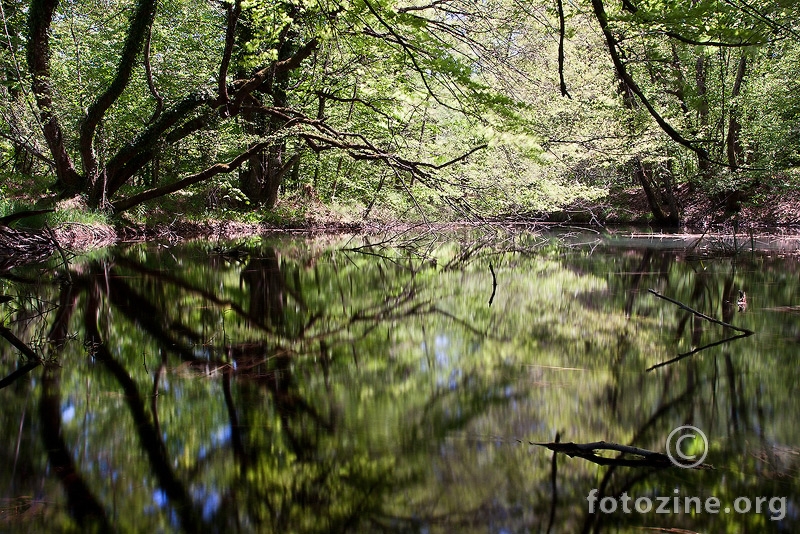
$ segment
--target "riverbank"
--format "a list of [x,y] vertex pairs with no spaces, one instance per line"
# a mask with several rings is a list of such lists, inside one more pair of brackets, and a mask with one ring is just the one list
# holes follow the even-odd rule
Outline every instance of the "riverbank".
[[[271,216],[268,221],[235,220],[239,214],[229,213],[230,219],[217,216],[180,213],[168,218],[156,210],[144,222],[126,218],[84,217],[84,210],[73,201],[57,204],[52,224],[40,219],[26,227],[0,227],[0,264],[11,265],[39,260],[57,252],[58,247],[71,251],[85,251],[124,242],[152,241],[174,243],[197,239],[221,241],[271,233],[384,233],[401,231],[415,226],[443,231],[460,227],[484,224],[503,226],[530,226],[552,224],[586,225],[595,228],[627,226],[651,233],[665,230],[654,225],[646,197],[639,187],[609,192],[603,199],[577,202],[553,213],[504,216],[466,222],[401,222],[388,220],[360,218],[332,209],[315,199],[308,200],[306,205],[293,204],[288,211],[300,215],[290,218]],[[733,210],[725,199],[714,199],[693,193],[684,187],[678,190],[678,202],[682,206],[683,222],[678,231],[683,233],[786,235],[800,232],[800,191],[775,191],[737,200]]]
[[[735,231],[779,234],[800,232],[800,190],[781,188],[749,194],[740,193],[733,197],[721,195],[715,198],[692,191],[688,186],[680,186],[676,192],[676,200],[681,212],[681,226],[676,230],[691,233],[713,232],[728,233]],[[550,214],[543,214],[541,219],[550,222],[565,222],[598,226],[618,225],[623,224],[655,228],[651,211],[644,191],[639,186],[610,191],[607,196],[591,202],[581,201]]]

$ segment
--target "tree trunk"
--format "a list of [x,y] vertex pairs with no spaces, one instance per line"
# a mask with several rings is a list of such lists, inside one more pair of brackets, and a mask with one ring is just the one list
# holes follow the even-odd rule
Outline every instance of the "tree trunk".
[[742,150],[740,139],[741,125],[739,121],[739,107],[736,101],[741,92],[741,87],[746,73],[747,57],[745,52],[743,52],[739,61],[735,80],[731,95],[733,100],[733,104],[730,111],[728,130],[726,138],[727,155],[728,163],[732,170],[736,170],[741,160]]
[[[280,189],[283,179],[290,167],[298,161],[294,157],[285,163],[286,142],[281,138],[264,151],[251,157],[248,163],[248,167],[241,177],[240,188],[252,203],[264,206],[268,209],[272,209],[277,203]],[[264,92],[272,95],[272,106],[276,108],[285,108],[288,102],[287,89],[289,82],[289,70],[275,70],[266,82]],[[280,131],[284,125],[284,120],[274,115],[268,121],[258,120],[253,124],[254,132],[260,137],[272,135]],[[295,39],[293,35],[287,35],[279,50],[278,61],[285,61],[292,57]]]
[[[706,56],[705,52],[701,52],[695,63],[695,77],[697,90],[697,94],[699,99],[698,112],[698,120],[701,131],[708,135],[707,130],[709,122],[709,106],[707,90],[706,71]],[[698,166],[702,179],[707,182],[713,178],[713,168],[711,162],[707,159],[698,156]]]
[[[652,214],[658,224],[672,227],[680,225],[679,212],[670,177],[668,172],[660,172],[651,164],[643,162],[637,156],[634,163],[636,167],[634,173],[645,193]],[[658,178],[662,178],[663,184],[658,184]]]
[[285,149],[285,142],[273,146],[268,149],[267,166],[267,173],[265,182],[264,199],[264,204],[266,208],[271,209],[276,205],[278,199],[279,191],[285,171],[281,172],[283,165],[283,161]]
[[[266,163],[264,155],[261,151],[250,156],[246,164],[239,177],[240,189],[249,200],[256,204],[260,204],[261,202],[266,172]],[[252,125],[247,128],[248,132],[252,129]]]
[[138,55],[142,49],[155,15],[156,0],[139,0],[134,13],[129,22],[130,24],[120,56],[115,75],[106,88],[90,105],[80,127],[79,145],[82,165],[88,182],[90,206],[104,205],[108,195],[108,176],[105,168],[100,167],[95,149],[99,135],[98,130],[107,112],[122,94],[131,79]]
[[[624,105],[630,110],[634,110],[641,104],[664,132],[675,142],[691,150],[701,158],[707,158],[707,152],[685,138],[666,121],[656,110],[628,71],[625,63],[617,48],[618,42],[612,31],[602,0],[591,0],[594,13],[606,42],[607,48],[613,63],[616,77],[619,81]],[[677,226],[681,220],[671,178],[667,172],[662,172],[642,160],[641,156],[637,154],[634,162],[635,168],[634,172],[646,195],[654,218],[662,225]]]
[[50,28],[58,0],[37,0],[32,2],[29,8],[27,54],[28,68],[32,76],[32,91],[35,97],[44,136],[53,158],[57,179],[58,187],[69,193],[77,193],[83,189],[85,179],[75,169],[72,161],[66,150],[62,128],[53,110],[52,92],[50,74],[50,51],[49,44]]

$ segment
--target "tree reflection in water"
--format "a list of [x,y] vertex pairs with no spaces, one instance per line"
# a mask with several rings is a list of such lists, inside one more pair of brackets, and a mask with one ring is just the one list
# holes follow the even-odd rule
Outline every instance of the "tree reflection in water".
[[[765,315],[752,302],[747,313],[734,313],[737,287],[769,288],[747,293],[753,302],[784,304],[795,289],[768,282],[783,275],[780,266],[707,260],[702,269],[668,250],[626,249],[588,255],[537,239],[534,253],[516,238],[501,250],[477,241],[439,243],[422,258],[387,248],[372,254],[291,240],[243,245],[222,254],[208,245],[123,248],[98,257],[72,260],[70,284],[62,285],[52,270],[18,269],[2,291],[15,299],[1,304],[7,332],[33,352],[24,354],[2,341],[3,459],[10,468],[1,480],[7,500],[1,515],[9,530],[242,532],[441,531],[600,531],[610,525],[653,525],[653,517],[589,515],[584,502],[589,489],[598,488],[598,497],[631,494],[712,492],[722,497],[738,492],[796,494],[773,479],[798,465],[777,453],[776,443],[791,443],[793,429],[783,421],[799,414],[787,395],[798,376],[747,358],[753,339],[711,348],[648,372],[650,366],[723,338],[724,328],[703,323],[646,293],[650,286],[710,315],[760,331],[756,339],[790,338],[790,324]],[[557,457],[523,444],[549,441],[559,431],[563,441],[608,441],[660,451],[671,427],[696,421],[715,438],[708,461],[718,469],[701,475],[617,466],[589,467],[577,458]],[[755,526],[758,517],[700,517],[702,527]],[[698,518],[658,518],[663,528],[690,528]],[[751,476],[734,480],[724,475],[734,462]],[[791,349],[777,348],[772,359],[781,360]]]
[[[359,266],[340,276],[335,261],[324,270],[283,261],[274,247],[267,246],[228,258],[212,255],[211,268],[222,274],[209,281],[202,268],[194,275],[160,265],[164,255],[132,250],[72,267],[72,284],[38,288],[60,302],[53,313],[14,322],[32,335],[34,322],[53,322],[46,345],[28,336],[44,362],[44,371],[26,386],[39,389],[39,426],[49,469],[58,476],[67,498],[66,510],[81,530],[104,532],[137,524],[136,503],[125,503],[121,494],[109,500],[104,487],[91,487],[99,476],[125,477],[129,485],[143,480],[158,503],[170,510],[164,517],[143,521],[189,532],[211,532],[233,528],[246,531],[337,531],[374,521],[405,522],[383,509],[387,496],[417,475],[395,472],[392,461],[354,443],[346,450],[335,450],[333,437],[346,409],[329,377],[334,360],[350,359],[358,365],[362,342],[382,327],[387,335],[399,321],[436,313],[436,309],[418,293],[415,266],[387,262],[375,279],[349,279]],[[95,434],[89,443],[74,440],[76,432],[64,430],[62,389],[82,380],[75,375],[65,387],[62,374],[78,374],[87,368],[71,369],[81,353],[89,357],[90,378],[121,394],[126,412],[119,405],[113,417],[129,419],[141,457],[128,467],[122,454],[113,468],[80,464],[96,441],[114,441],[114,435]],[[176,441],[193,439],[192,419],[182,421],[183,400],[167,396],[187,372],[203,382],[219,381],[219,394],[199,400],[205,404],[222,403],[228,421],[218,450],[190,461]],[[70,520],[55,508],[43,515],[66,528]],[[308,388],[308,373],[320,373],[322,391]],[[304,292],[316,290],[313,307],[306,304]],[[313,274],[311,281],[300,279],[300,270]],[[400,428],[393,430],[399,442],[406,433]],[[161,354],[154,366],[150,350]],[[194,406],[188,409],[196,416],[204,411]],[[228,449],[234,461],[222,459]],[[217,391],[212,385],[199,388]],[[216,480],[224,472],[225,481]]]

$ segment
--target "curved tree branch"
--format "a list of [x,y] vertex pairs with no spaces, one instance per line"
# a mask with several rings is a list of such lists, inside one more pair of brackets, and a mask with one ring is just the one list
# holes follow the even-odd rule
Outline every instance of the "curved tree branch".
[[[169,131],[202,105],[207,104],[213,109],[227,104],[218,97],[214,98],[205,94],[192,94],[180,101],[170,110],[164,113],[132,142],[120,150],[109,162],[105,169],[108,177],[107,190],[108,197],[112,196],[139,170],[151,159],[153,147],[162,139],[172,143],[203,128],[208,122],[208,117],[196,117]],[[284,60],[275,62],[257,72],[249,79],[235,82],[234,102],[228,106],[228,116],[235,116],[241,111],[242,103],[250,98],[252,92],[259,88],[271,74],[290,71],[299,67],[302,61],[311,55],[318,45],[318,40],[313,38],[290,57]],[[227,164],[218,164],[191,176],[162,188],[152,189],[131,197],[111,203],[114,211],[122,211],[147,200],[171,193],[220,173],[232,171],[244,162],[239,154],[235,160]],[[239,162],[226,171],[224,165],[232,165],[234,161]],[[253,154],[250,148],[245,154]]]
[[152,22],[148,27],[143,56],[145,69],[146,73],[147,83],[151,93],[156,100],[156,108],[147,123],[148,125],[153,123],[158,118],[164,107],[164,98],[159,92],[154,83],[150,58],[150,51],[152,35]]
[[[173,134],[170,130],[180,124],[179,128],[192,122],[191,129],[178,139],[182,138],[201,128],[206,123],[196,124],[191,121],[187,123],[183,122],[197,109],[211,100],[210,96],[198,93],[188,95],[159,116],[157,120],[146,128],[131,142],[120,149],[109,161],[106,166],[106,173],[108,177],[107,192],[109,197],[113,196],[149,159],[142,160],[140,156],[149,154],[163,137]],[[140,160],[138,164],[130,165],[133,160]],[[168,142],[175,141],[168,138]]]
[[130,23],[130,27],[121,53],[115,77],[106,89],[90,106],[80,129],[79,147],[84,171],[89,180],[93,185],[97,177],[97,162],[94,150],[94,138],[97,127],[107,111],[121,95],[128,84],[135,65],[135,59],[141,49],[153,20],[155,13],[156,0],[139,0]]
[[618,76],[625,85],[636,95],[659,126],[672,140],[696,153],[702,160],[710,160],[707,151],[685,138],[678,132],[660,115],[628,72],[625,64],[622,60],[617,49],[618,41],[610,29],[606,12],[602,0],[592,0],[592,7],[606,41],[607,47]]
[[200,182],[222,173],[228,173],[236,169],[244,163],[251,155],[270,146],[270,142],[262,142],[254,145],[242,153],[228,163],[218,163],[198,173],[194,174],[168,185],[151,189],[113,203],[112,206],[115,212],[124,211],[143,202],[181,190],[189,186]]
[[231,116],[238,113],[243,102],[268,79],[270,75],[280,72],[286,72],[298,68],[304,59],[308,58],[318,45],[318,39],[314,37],[297,51],[294,55],[284,60],[275,62],[269,66],[256,72],[247,80],[239,84],[233,83],[239,87],[236,89],[234,101],[231,107]]
[[227,76],[232,54],[232,50],[235,43],[235,34],[236,28],[241,12],[241,0],[235,0],[233,5],[228,4],[227,9],[227,22],[225,46],[222,59],[220,65],[218,77],[218,102],[221,107],[220,114],[224,117],[228,115],[228,111],[227,106],[229,99],[227,87]]

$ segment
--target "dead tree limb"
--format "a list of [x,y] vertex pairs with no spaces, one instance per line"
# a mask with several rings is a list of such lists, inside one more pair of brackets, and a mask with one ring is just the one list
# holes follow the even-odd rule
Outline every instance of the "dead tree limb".
[[490,308],[496,293],[497,283],[496,275],[491,262],[489,264],[489,269],[491,273],[492,277],[492,292],[488,304]]
[[[564,443],[555,442],[547,443],[528,442],[532,445],[543,446],[555,452],[566,454],[571,457],[579,457],[600,465],[628,466],[633,467],[649,467],[662,468],[675,466],[667,454],[642,448],[602,441],[587,443],[576,443],[572,442]],[[599,450],[620,452],[620,456],[614,458],[604,457],[595,453]],[[699,469],[712,469],[711,465],[703,463],[695,468]],[[633,455],[639,458],[628,458],[623,455]]]
[[717,341],[712,343],[710,343],[685,353],[680,354],[676,357],[671,359],[654,365],[646,369],[647,372],[674,363],[692,355],[712,347],[727,343],[740,338],[748,337],[752,334],[744,333]]
[[648,289],[649,292],[658,297],[668,301],[695,315],[711,322],[717,324],[730,328],[736,331],[741,332],[747,336],[755,334],[755,332],[751,330],[735,326],[729,323],[724,322],[704,314],[678,301],[663,295],[652,289]]
[[21,340],[14,335],[8,328],[3,325],[0,325],[0,335],[8,341],[31,361],[37,362],[41,362],[42,360],[37,353]]

